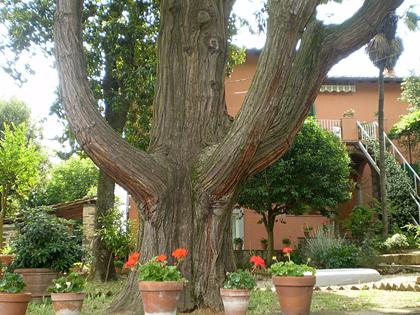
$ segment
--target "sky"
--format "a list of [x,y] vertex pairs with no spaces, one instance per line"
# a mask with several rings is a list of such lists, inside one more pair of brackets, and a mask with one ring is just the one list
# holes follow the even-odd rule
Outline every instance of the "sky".
[[[0,69],[0,99],[8,99],[14,95],[28,104],[32,110],[32,115],[35,120],[47,119],[43,124],[44,134],[44,143],[47,147],[52,158],[54,151],[60,149],[59,143],[51,139],[61,134],[62,129],[55,116],[49,116],[49,109],[55,98],[55,93],[58,83],[58,77],[56,71],[53,67],[53,60],[47,59],[40,53],[33,51],[31,55],[23,55],[21,60],[30,62],[36,74],[27,77],[28,82],[21,86],[17,85],[9,76]],[[403,39],[405,49],[395,69],[398,76],[407,76],[412,70],[420,74],[420,31],[410,32],[401,22],[397,33]],[[377,69],[372,65],[362,48],[332,68],[329,75],[334,76],[377,76]],[[342,5],[332,2],[327,5],[320,6],[317,17],[326,23],[339,23],[348,18],[361,6],[362,0],[343,0]],[[249,48],[263,48],[265,35],[252,35],[245,29],[241,29],[239,33],[234,39],[235,44]],[[261,4],[260,0],[237,0],[233,11],[239,16],[249,20],[254,20],[253,13]],[[416,12],[420,13],[420,7],[419,0],[406,0],[402,7],[397,12],[400,16],[411,5],[417,5]],[[5,31],[0,24],[0,34]]]

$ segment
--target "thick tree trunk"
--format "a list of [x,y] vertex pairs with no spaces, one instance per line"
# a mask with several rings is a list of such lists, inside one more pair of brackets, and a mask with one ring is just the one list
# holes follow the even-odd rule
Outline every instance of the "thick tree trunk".
[[386,169],[385,160],[385,151],[384,126],[384,68],[380,67],[379,71],[378,84],[378,92],[379,96],[378,101],[378,113],[379,135],[379,158],[380,180],[380,193],[382,213],[382,220],[384,227],[384,236],[388,235],[389,228],[388,219],[388,214],[387,185]]
[[[319,0],[293,0],[269,1],[269,24],[266,45],[260,57],[255,75],[241,110],[233,123],[229,123],[224,97],[224,70],[227,54],[227,28],[233,0],[164,0],[160,1],[161,13],[161,27],[159,39],[159,59],[150,149],[148,153],[134,149],[120,139],[103,120],[95,109],[95,102],[87,82],[82,52],[81,23],[81,0],[57,0],[56,40],[61,92],[70,124],[82,148],[115,180],[130,191],[141,203],[141,211],[144,222],[143,241],[141,247],[142,259],[148,259],[157,254],[169,254],[177,247],[186,247],[190,253],[182,265],[182,271],[189,281],[181,303],[181,310],[190,310],[199,307],[220,308],[219,288],[227,272],[234,269],[230,222],[231,211],[236,200],[239,185],[250,175],[266,167],[284,152],[298,130],[315,98],[324,77],[331,66],[366,43],[372,36],[385,15],[400,4],[403,0],[366,1],[358,12],[342,25],[326,26],[314,19]],[[130,284],[132,289],[136,278],[132,277]],[[125,310],[134,309],[128,303]]]
[[[102,227],[101,218],[105,216],[114,208],[115,198],[114,190],[115,186],[115,182],[100,169],[99,174],[97,192],[97,198],[95,220],[95,230],[100,230]],[[94,240],[93,249],[94,262],[93,279],[100,281],[109,281],[116,280],[117,278],[113,261],[114,258],[112,254],[106,247],[104,243],[99,236],[96,236]]]

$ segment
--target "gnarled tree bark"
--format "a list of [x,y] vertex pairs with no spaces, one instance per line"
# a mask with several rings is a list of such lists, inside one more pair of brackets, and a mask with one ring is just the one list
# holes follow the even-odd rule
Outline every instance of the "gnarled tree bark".
[[350,19],[341,25],[325,26],[314,18],[319,0],[270,0],[268,6],[269,19],[266,45],[261,54],[253,80],[240,112],[231,124],[227,116],[224,95],[224,71],[227,53],[227,28],[233,0],[161,0],[161,26],[158,44],[158,70],[150,150],[146,153],[131,147],[109,128],[94,108],[95,101],[88,87],[82,53],[81,24],[81,0],[57,0],[55,36],[61,93],[69,121],[80,144],[96,163],[141,202],[141,213],[144,220],[144,235],[141,250],[143,257],[148,258],[161,253],[169,254],[175,247],[185,247],[191,252],[181,268],[189,282],[182,300],[181,310],[191,310],[198,306],[219,308],[221,302],[218,291],[227,271],[234,269],[230,221],[231,211],[236,201],[240,183],[250,175],[264,168],[281,156],[301,125],[327,72],[335,63],[363,45],[372,37],[384,16],[401,4],[403,0],[367,0],[359,11]]

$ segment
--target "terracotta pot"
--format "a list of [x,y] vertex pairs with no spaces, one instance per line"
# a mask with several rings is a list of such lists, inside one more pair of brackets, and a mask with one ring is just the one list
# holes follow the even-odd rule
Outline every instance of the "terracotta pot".
[[52,281],[58,277],[58,272],[54,271],[50,269],[42,268],[29,268],[27,269],[16,269],[14,272],[22,275],[26,286],[24,291],[32,293],[32,297],[35,302],[43,299],[41,298],[52,295],[46,290],[52,283]]
[[250,296],[250,290],[244,289],[227,289],[221,288],[220,293],[223,301],[224,309],[226,315],[244,315],[247,313]]
[[285,315],[309,315],[313,291],[313,288],[315,284],[316,277],[314,276],[293,277],[279,276],[273,276],[272,281],[275,286],[282,313]]
[[139,281],[139,288],[143,302],[144,307],[144,311],[146,315],[151,314],[176,314],[178,301],[184,286],[184,282],[170,281]]
[[56,315],[79,315],[81,312],[85,295],[85,293],[51,293],[51,298],[54,310]]
[[25,315],[28,305],[31,299],[31,293],[0,293],[0,315]]
[[0,254],[0,260],[1,264],[6,266],[10,265],[14,258],[14,255],[12,255]]

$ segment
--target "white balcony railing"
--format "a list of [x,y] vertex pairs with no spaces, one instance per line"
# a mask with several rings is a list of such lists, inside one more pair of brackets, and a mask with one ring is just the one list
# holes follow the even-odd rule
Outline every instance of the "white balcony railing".
[[328,130],[334,134],[341,139],[341,121],[339,120],[319,119],[316,120],[316,121],[319,126],[324,129]]

